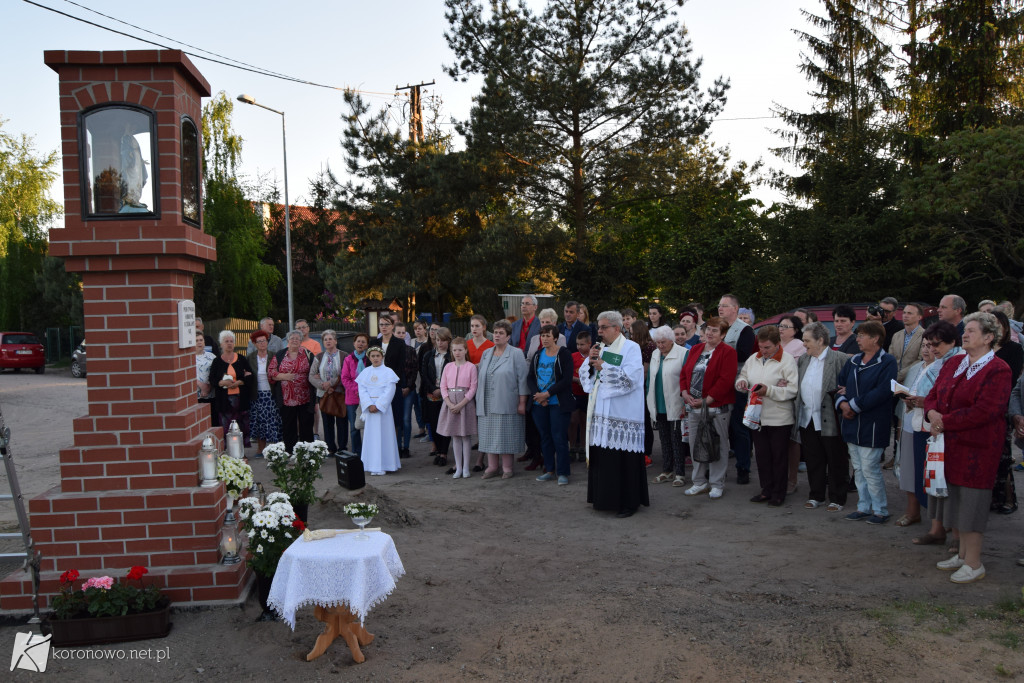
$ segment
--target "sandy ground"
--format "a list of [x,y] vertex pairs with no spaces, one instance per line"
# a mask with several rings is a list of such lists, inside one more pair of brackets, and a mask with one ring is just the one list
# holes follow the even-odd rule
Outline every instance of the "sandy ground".
[[[1022,513],[991,517],[983,558],[989,575],[976,585],[956,586],[933,563],[946,557],[944,549],[909,544],[923,527],[868,526],[822,510],[805,510],[806,480],[780,510],[750,504],[753,486],[735,486],[732,468],[724,499],[688,498],[667,484],[651,486],[651,507],[624,521],[585,504],[585,470],[577,464],[569,487],[537,482],[522,469],[511,480],[452,480],[426,456],[427,447],[417,443],[400,473],[372,479],[361,493],[338,488],[332,462],[324,466],[324,501],[310,510],[312,528],[349,527],[340,506],[352,499],[377,501],[385,511],[377,521],[394,539],[407,571],[393,595],[369,615],[366,626],[376,637],[358,666],[340,641],[313,663],[303,660],[321,630],[310,609],[300,611],[294,633],[283,623],[255,623],[259,609],[252,598],[241,608],[176,611],[168,638],[92,649],[98,651],[168,648],[166,660],[51,660],[45,675],[66,674],[79,681],[224,679],[241,680],[474,680],[937,681],[998,680],[1024,677],[1024,621],[1020,601],[1024,567],[1020,568]],[[14,449],[25,493],[38,493],[56,482],[56,450],[72,441],[70,418],[84,411],[85,382],[55,371],[44,375],[0,375],[0,406],[15,435]],[[0,660],[4,662],[23,623],[10,619],[0,624]],[[904,500],[887,472],[891,511],[901,514]],[[16,670],[9,681],[43,680],[40,675]],[[269,482],[257,460],[257,480]]]

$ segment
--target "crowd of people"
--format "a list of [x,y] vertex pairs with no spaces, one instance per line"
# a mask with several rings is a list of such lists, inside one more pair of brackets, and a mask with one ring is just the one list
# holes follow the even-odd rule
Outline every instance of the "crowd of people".
[[[888,297],[867,309],[867,319],[858,324],[856,310],[843,304],[832,309],[833,335],[811,310],[798,309],[754,330],[754,312],[726,293],[711,317],[695,302],[674,313],[654,303],[643,320],[633,309],[600,312],[592,322],[585,306],[572,300],[564,305],[561,323],[555,309],[538,310],[537,298],[526,294],[515,322],[472,316],[469,337],[454,337],[442,324],[414,321],[411,334],[397,316],[381,314],[378,335],[356,334],[351,355],[338,350],[336,332],[323,331],[322,345],[309,338],[309,325],[302,320],[283,339],[273,334],[273,320],[266,318],[250,337],[249,353],[241,359],[233,332],[220,332],[218,348],[199,330],[196,343],[199,395],[223,428],[235,421],[260,452],[268,442],[283,440],[286,447],[322,436],[331,452],[357,452],[370,475],[396,471],[409,456],[412,437],[430,444],[430,458],[455,479],[511,479],[517,458],[540,481],[568,485],[575,464],[586,463],[588,503],[625,519],[649,503],[648,484],[670,483],[688,496],[723,497],[731,458],[735,460],[735,485],[749,485],[753,455],[759,481],[750,502],[779,508],[797,490],[798,472],[806,471],[808,490],[804,509],[842,513],[846,520],[882,525],[891,519],[883,471],[893,468],[906,499],[898,527],[928,522],[928,531],[912,539],[916,545],[944,544],[950,556],[936,565],[961,584],[985,577],[981,553],[988,514],[1017,511],[1012,448],[1024,444],[1022,329],[1009,302],[982,301],[974,314],[957,294],[941,297],[936,321],[925,327],[926,306],[905,302],[897,319],[898,300]],[[929,481],[928,452],[942,453],[946,490]],[[660,472],[648,479],[655,433],[661,444]],[[852,491],[857,493],[856,509],[846,510]],[[421,431],[412,435],[413,415]]]

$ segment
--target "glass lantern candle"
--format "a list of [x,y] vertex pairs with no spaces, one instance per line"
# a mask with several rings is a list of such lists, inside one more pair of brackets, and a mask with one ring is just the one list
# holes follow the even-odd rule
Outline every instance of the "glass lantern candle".
[[222,564],[228,565],[240,563],[241,559],[238,553],[238,545],[236,531],[232,528],[225,526],[222,531],[220,544],[220,548],[222,556]]
[[202,480],[201,487],[214,487],[218,485],[217,472],[217,453],[212,436],[207,436],[204,440],[199,455],[201,476]]
[[232,420],[229,426],[229,429],[226,435],[226,450],[229,456],[238,459],[242,459],[244,455],[244,451],[243,434],[235,420]]

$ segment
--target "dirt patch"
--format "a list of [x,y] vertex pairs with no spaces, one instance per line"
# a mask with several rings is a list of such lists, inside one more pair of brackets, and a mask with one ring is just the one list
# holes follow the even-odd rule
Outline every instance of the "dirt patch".
[[[734,485],[732,468],[723,499],[689,498],[667,484],[650,486],[652,505],[628,520],[593,511],[586,503],[585,471],[575,463],[569,487],[537,482],[520,468],[511,480],[453,480],[432,464],[426,445],[415,444],[400,473],[374,478],[362,493],[337,488],[333,462],[325,464],[320,490],[328,493],[310,512],[311,528],[352,528],[341,509],[345,502],[368,499],[383,509],[375,523],[392,535],[407,571],[393,595],[370,613],[365,624],[377,639],[364,650],[367,662],[357,665],[339,642],[313,663],[303,661],[321,629],[308,608],[299,612],[294,633],[284,623],[255,623],[258,608],[252,598],[242,608],[179,611],[169,638],[96,650],[170,648],[167,662],[51,660],[48,670],[84,681],[119,679],[174,681],[226,676],[240,680],[345,680],[816,681],[995,680],[1024,677],[1024,628],[1020,600],[1024,569],[1015,564],[1021,548],[1022,513],[991,517],[983,558],[989,575],[976,585],[955,586],[933,564],[946,556],[943,548],[911,546],[921,527],[868,526],[822,510],[805,510],[806,480],[781,509],[747,503],[753,489]],[[70,420],[49,420],[53,467],[39,467],[38,491],[56,481],[56,450],[71,441]],[[74,402],[76,398],[57,386],[49,399],[42,390],[34,403]],[[3,657],[21,626],[9,622],[0,628]],[[887,472],[890,508],[900,514],[904,500]],[[0,379],[0,397],[6,417],[12,398],[6,376]],[[260,461],[254,461],[257,480],[271,481]],[[11,680],[33,681],[39,676],[16,670]]]

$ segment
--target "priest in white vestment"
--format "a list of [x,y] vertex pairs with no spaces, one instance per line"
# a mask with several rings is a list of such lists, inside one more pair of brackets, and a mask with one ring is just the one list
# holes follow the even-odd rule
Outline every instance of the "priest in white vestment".
[[641,505],[650,506],[644,460],[644,371],[640,346],[622,335],[623,318],[617,311],[605,311],[598,315],[598,333],[604,343],[594,345],[578,371],[582,389],[590,395],[586,423],[588,474],[587,501],[598,510],[614,510],[620,518],[630,517]]

